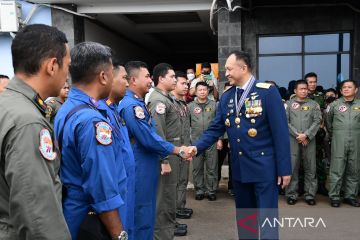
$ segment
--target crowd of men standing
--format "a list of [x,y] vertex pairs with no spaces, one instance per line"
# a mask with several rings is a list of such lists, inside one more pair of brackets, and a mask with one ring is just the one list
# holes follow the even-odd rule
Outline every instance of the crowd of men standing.
[[[132,60],[124,65],[115,59],[110,48],[99,43],[85,42],[76,45],[70,51],[65,34],[51,26],[37,24],[26,26],[16,36],[12,45],[13,64],[15,76],[0,96],[0,154],[1,158],[0,239],[155,239],[164,240],[186,235],[188,225],[178,223],[176,218],[190,218],[194,211],[186,206],[186,191],[189,175],[189,161],[193,159],[193,174],[196,200],[208,199],[215,202],[219,178],[219,162],[217,154],[225,147],[229,152],[229,161],[233,168],[236,208],[277,208],[278,184],[284,188],[288,204],[293,205],[298,200],[300,182],[304,181],[304,200],[310,205],[316,205],[315,196],[318,189],[325,191],[326,165],[317,152],[325,153],[326,145],[331,139],[329,190],[331,206],[339,208],[342,191],[346,203],[358,207],[357,195],[360,177],[360,102],[355,96],[358,89],[356,82],[351,80],[343,81],[340,86],[342,97],[330,103],[324,94],[315,92],[317,77],[313,72],[296,82],[294,96],[282,106],[280,95],[271,84],[258,82],[251,73],[252,65],[248,54],[237,51],[230,54],[226,65],[229,89],[219,101],[219,83],[213,75],[209,64],[202,64],[202,74],[196,79],[193,69],[189,69],[186,74],[165,63],[156,64],[151,75],[146,63]],[[325,131],[327,141],[317,141],[321,128]],[[153,91],[145,104],[145,97],[152,87]],[[71,88],[67,80],[69,71],[71,78]]]

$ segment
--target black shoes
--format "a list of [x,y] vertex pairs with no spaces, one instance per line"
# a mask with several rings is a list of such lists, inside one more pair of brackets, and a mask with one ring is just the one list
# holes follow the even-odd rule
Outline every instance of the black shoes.
[[176,228],[183,229],[187,230],[187,225],[185,224],[176,223],[175,226]]
[[355,199],[351,198],[344,198],[344,203],[348,204],[354,207],[360,207],[360,206],[359,202]]
[[193,214],[193,210],[189,208],[182,208],[183,210],[184,211],[190,214],[191,216]]
[[217,198],[215,194],[208,194],[208,195],[207,197],[209,201],[216,201]]
[[297,199],[290,197],[287,198],[287,203],[290,205],[295,205],[297,203]]
[[235,195],[234,191],[231,189],[229,189],[228,192],[233,198]]
[[315,199],[305,199],[305,202],[309,205],[314,206],[312,205],[316,205],[316,203]]
[[187,209],[186,211],[186,208],[180,208],[182,209],[177,209],[176,212],[176,217],[182,219],[187,219],[191,218],[192,213],[192,209]]
[[332,207],[336,207],[336,208],[340,207],[340,201],[338,200],[330,200],[330,204]]
[[185,236],[187,233],[187,225],[186,228],[185,227],[181,227],[178,225],[185,225],[187,224],[178,224],[175,226],[179,226],[180,227],[175,227],[174,234],[174,236]]
[[196,194],[195,196],[195,200],[203,200],[205,196],[204,194]]

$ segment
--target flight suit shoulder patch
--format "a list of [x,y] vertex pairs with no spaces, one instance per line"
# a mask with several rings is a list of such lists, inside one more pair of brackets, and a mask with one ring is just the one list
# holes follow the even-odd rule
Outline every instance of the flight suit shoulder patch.
[[258,83],[257,82],[256,87],[265,89],[269,89],[271,86],[271,84],[267,83]]
[[48,129],[42,129],[40,132],[40,144],[39,149],[42,156],[47,160],[51,161],[55,159],[57,155],[56,151],[55,153],[54,151],[54,147],[50,132],[49,131]]
[[112,129],[108,123],[101,121],[102,122],[97,122],[95,123],[96,133],[96,138],[99,143],[103,145],[110,145],[112,142]]
[[145,114],[143,108],[140,106],[135,106],[134,108],[135,116],[139,119],[143,119],[145,118]]
[[159,101],[156,105],[155,111],[159,114],[164,114],[166,110],[166,105],[164,103],[160,102]]

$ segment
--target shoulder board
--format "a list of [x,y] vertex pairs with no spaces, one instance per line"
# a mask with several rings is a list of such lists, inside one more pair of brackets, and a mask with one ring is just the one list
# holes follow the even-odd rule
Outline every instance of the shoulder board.
[[269,89],[271,86],[271,84],[267,83],[259,82],[261,83],[257,83],[256,86],[256,87],[265,89]]

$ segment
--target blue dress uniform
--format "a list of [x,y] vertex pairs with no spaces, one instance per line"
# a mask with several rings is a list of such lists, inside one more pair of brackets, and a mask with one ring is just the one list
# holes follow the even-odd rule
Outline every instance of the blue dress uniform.
[[105,110],[114,130],[115,128],[117,132],[119,132],[121,147],[121,151],[122,153],[127,176],[127,185],[126,204],[125,202],[126,210],[126,227],[128,235],[129,240],[135,240],[134,231],[134,222],[135,200],[135,161],[133,152],[132,147],[129,140],[128,131],[124,120],[120,116],[118,112],[118,104],[113,103],[109,100],[99,100],[99,109]]
[[207,129],[196,143],[198,154],[204,151],[222,136],[226,130],[228,136],[231,150],[232,172],[233,182],[236,200],[236,208],[278,208],[278,195],[277,176],[286,176],[291,175],[291,161],[289,137],[289,131],[284,107],[280,96],[276,88],[267,84],[256,81],[252,86],[246,97],[245,103],[242,107],[239,114],[236,113],[235,93],[238,89],[235,86],[224,92],[220,100],[217,113],[215,118]]
[[[70,90],[68,99],[63,105],[56,116],[55,121],[55,131],[57,138],[62,144],[62,158],[60,174],[63,185],[66,190],[66,194],[63,199],[63,205],[64,215],[70,231],[72,239],[77,239],[79,228],[89,211],[94,211],[98,213],[109,211],[117,208],[126,230],[126,214],[125,203],[127,178],[121,151],[121,143],[116,136],[112,136],[115,132],[108,121],[106,112],[97,108],[99,104],[78,88],[74,87]],[[65,118],[73,109],[82,104],[86,104],[90,107],[75,112],[68,120],[64,126]],[[62,135],[61,139],[58,137]]]
[[120,103],[119,108],[120,116],[124,119],[127,126],[135,158],[135,239],[148,240],[152,240],[154,231],[156,208],[156,196],[159,172],[159,166],[160,158],[164,158],[172,153],[174,149],[174,145],[165,141],[156,132],[155,123],[146,107],[143,99],[139,97],[130,90],[127,90],[125,96]]

